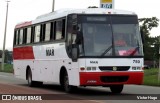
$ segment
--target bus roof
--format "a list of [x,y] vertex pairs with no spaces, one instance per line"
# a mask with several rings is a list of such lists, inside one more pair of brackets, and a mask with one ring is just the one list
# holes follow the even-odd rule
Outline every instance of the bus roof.
[[32,21],[25,21],[27,22],[23,22],[16,25],[15,28],[19,28],[27,26],[32,25]]
[[39,16],[34,20],[29,22],[30,23],[25,22],[17,24],[16,27],[17,28],[24,27],[22,26],[27,26],[33,24],[35,24],[47,21],[54,19],[56,19],[64,17],[70,14],[122,14],[135,15],[135,13],[130,11],[119,10],[113,9],[97,8],[89,8],[87,9],[70,9],[60,10],[46,14]]

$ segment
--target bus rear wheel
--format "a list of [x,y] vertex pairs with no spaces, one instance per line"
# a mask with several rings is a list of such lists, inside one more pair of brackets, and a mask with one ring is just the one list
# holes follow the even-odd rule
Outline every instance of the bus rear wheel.
[[112,93],[121,93],[123,89],[123,85],[112,85],[111,87],[110,85],[110,89]]
[[32,80],[32,74],[31,70],[28,70],[27,76],[28,86],[30,86],[30,87],[34,86],[35,82],[33,81]]
[[32,87],[36,86],[40,86],[44,83],[43,82],[33,81],[32,78],[32,74],[31,70],[28,70],[27,76],[28,86]]

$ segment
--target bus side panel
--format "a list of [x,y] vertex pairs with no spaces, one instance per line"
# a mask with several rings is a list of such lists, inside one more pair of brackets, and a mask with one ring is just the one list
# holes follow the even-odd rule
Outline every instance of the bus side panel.
[[40,61],[38,60],[34,60],[32,71],[32,77],[33,81],[41,81],[40,77],[42,76],[40,70],[40,69],[42,65]]
[[18,64],[19,64],[19,60],[13,60],[14,75],[17,77],[20,77],[20,69],[18,68],[20,68]]
[[[31,69],[32,70],[33,66],[33,60],[14,60],[14,75],[19,78],[24,79],[26,79],[26,71],[28,65]],[[32,71],[32,72],[33,72],[34,71]]]
[[46,75],[46,81],[50,82],[54,82],[54,70],[55,68],[53,64],[52,65],[52,61],[44,61],[47,63],[45,63],[48,68],[46,70],[46,68],[42,70],[45,71],[44,74],[45,77]]
[[52,60],[35,60],[34,63],[34,69],[32,69],[32,74],[33,78],[31,78],[35,81],[51,82],[59,83],[59,75],[58,75],[59,73],[59,69],[55,69],[58,68],[60,68],[60,65],[56,65],[58,64],[58,61],[54,60],[50,61]]
[[71,64],[67,66],[67,68],[69,79],[69,83],[70,85],[79,86],[79,63],[77,62],[72,62],[72,61],[70,58],[67,62],[69,63],[70,61]]
[[[71,70],[72,66],[71,60],[68,56],[66,52],[65,43],[56,43],[58,44],[41,45],[37,46],[33,46],[33,48],[35,59],[34,68],[36,72],[37,73],[33,73],[33,79],[36,80],[41,81],[52,82],[59,83],[60,79],[60,71],[62,67],[66,68],[67,72],[69,76],[69,80],[71,85],[75,84],[78,85],[78,80],[77,80],[79,76],[78,71],[79,70],[75,69]],[[76,78],[73,78],[73,75],[76,75]],[[76,72],[78,73],[75,73]]]

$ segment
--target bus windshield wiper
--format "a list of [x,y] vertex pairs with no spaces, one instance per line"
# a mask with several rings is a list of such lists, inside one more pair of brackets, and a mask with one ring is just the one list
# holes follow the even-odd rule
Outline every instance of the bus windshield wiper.
[[108,47],[101,55],[102,56],[104,56],[112,47],[112,45]]
[[140,46],[137,47],[131,52],[129,56],[133,56],[137,51],[139,47]]

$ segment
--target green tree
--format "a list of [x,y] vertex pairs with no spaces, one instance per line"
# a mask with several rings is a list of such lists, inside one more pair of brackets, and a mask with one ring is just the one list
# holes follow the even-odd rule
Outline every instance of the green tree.
[[0,58],[2,58],[2,50],[0,50]]
[[[12,55],[12,51],[5,50],[5,57],[4,62],[7,63],[9,62],[7,61],[12,61],[13,60]],[[0,50],[0,58],[2,58],[2,50]]]
[[7,50],[5,50],[5,57],[4,62],[7,63],[8,61],[9,51]]
[[143,34],[145,42],[144,43],[144,59],[147,60],[154,60],[156,55],[157,55],[155,51],[155,49],[156,51],[158,47],[157,44],[159,44],[158,37],[152,37],[150,36],[150,32],[153,28],[158,27],[158,25],[159,19],[155,17],[151,17],[153,18],[140,18],[139,20],[140,28],[143,32],[144,36]]

